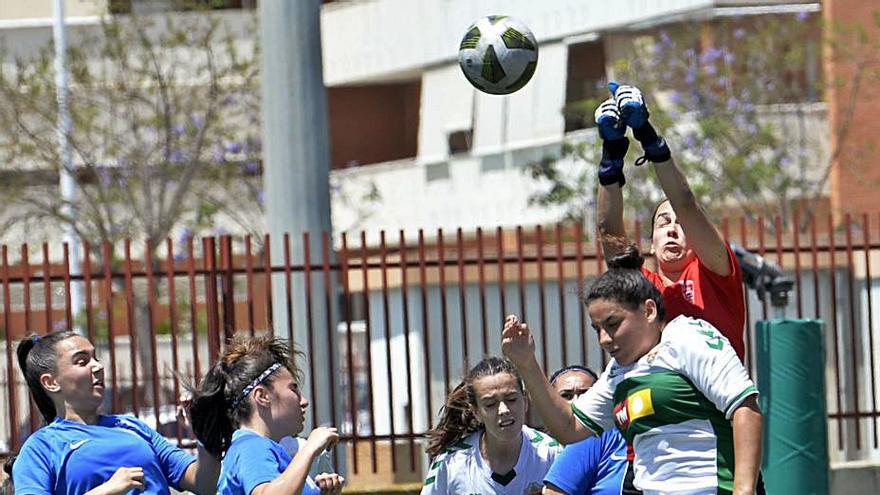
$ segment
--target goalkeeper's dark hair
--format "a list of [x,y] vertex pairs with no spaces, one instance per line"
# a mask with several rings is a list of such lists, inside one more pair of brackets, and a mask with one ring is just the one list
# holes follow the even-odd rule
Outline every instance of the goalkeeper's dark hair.
[[[189,409],[193,432],[208,452],[219,458],[223,456],[231,443],[232,435],[242,422],[250,418],[254,411],[253,403],[246,389],[276,364],[287,368],[297,382],[303,380],[294,360],[302,354],[293,349],[287,341],[267,335],[252,337],[239,335],[234,337],[219,360],[208,372],[197,387],[188,387],[193,396]],[[269,386],[278,375],[272,371],[256,384]]]
[[520,391],[525,392],[524,386],[519,373],[514,365],[506,359],[494,356],[485,358],[472,368],[461,382],[448,394],[446,402],[442,407],[440,420],[434,429],[427,432],[428,444],[426,451],[432,459],[449,447],[453,445],[483,426],[473,413],[472,406],[476,406],[476,398],[473,386],[475,380],[485,377],[503,373],[507,373],[515,377]]
[[665,321],[665,309],[661,293],[651,281],[647,279],[641,271],[644,259],[639,250],[634,244],[631,243],[616,255],[607,260],[608,270],[597,278],[582,297],[583,302],[587,307],[593,300],[604,299],[614,301],[631,310],[635,310],[649,298],[656,303],[659,321]]

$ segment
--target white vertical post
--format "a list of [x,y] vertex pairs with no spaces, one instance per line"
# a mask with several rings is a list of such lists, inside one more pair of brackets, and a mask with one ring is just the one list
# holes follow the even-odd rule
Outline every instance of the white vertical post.
[[[69,219],[64,225],[64,240],[69,245],[70,263],[70,274],[75,276],[81,274],[79,255],[79,244],[72,222],[76,215],[76,211],[74,206],[76,198],[76,186],[68,137],[72,127],[68,104],[69,87],[68,83],[66,53],[66,36],[64,6],[64,0],[54,0],[54,17],[53,30],[55,50],[54,64],[56,75],[56,94],[58,109],[57,132],[60,161],[60,191],[63,204],[61,210],[62,214]],[[75,322],[83,306],[81,283],[74,281],[71,285],[71,312]],[[76,324],[77,331],[81,331]]]

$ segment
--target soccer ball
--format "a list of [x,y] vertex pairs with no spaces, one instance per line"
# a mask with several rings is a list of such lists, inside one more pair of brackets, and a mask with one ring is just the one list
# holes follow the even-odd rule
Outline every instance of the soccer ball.
[[527,84],[536,69],[538,56],[538,46],[534,36],[525,24],[515,18],[499,15],[490,15],[477,20],[469,27],[461,42],[459,50],[459,64],[467,80],[478,89],[489,94],[502,95],[513,93]]

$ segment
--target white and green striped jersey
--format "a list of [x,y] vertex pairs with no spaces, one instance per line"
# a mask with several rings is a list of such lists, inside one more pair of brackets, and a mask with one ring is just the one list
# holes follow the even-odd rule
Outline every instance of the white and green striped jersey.
[[420,495],[454,494],[459,495],[533,495],[541,493],[544,478],[555,458],[563,447],[551,437],[524,425],[522,429],[523,440],[518,460],[511,473],[494,474],[480,453],[479,444],[483,430],[478,430],[434,458]]
[[598,434],[616,425],[634,450],[635,485],[647,495],[668,493],[685,494],[729,494],[733,485],[734,459],[731,415],[746,397],[758,392],[730,344],[714,326],[703,320],[679,316],[666,325],[658,345],[635,363],[621,367],[613,358],[595,385],[571,404],[575,415],[584,425]]

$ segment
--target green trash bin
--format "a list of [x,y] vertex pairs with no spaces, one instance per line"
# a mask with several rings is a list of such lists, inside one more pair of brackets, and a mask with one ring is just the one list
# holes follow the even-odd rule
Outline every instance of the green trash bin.
[[759,321],[756,330],[756,357],[760,403],[764,417],[764,441],[763,472],[767,494],[826,495],[830,492],[825,376],[824,323],[820,320],[775,319],[770,321]]

